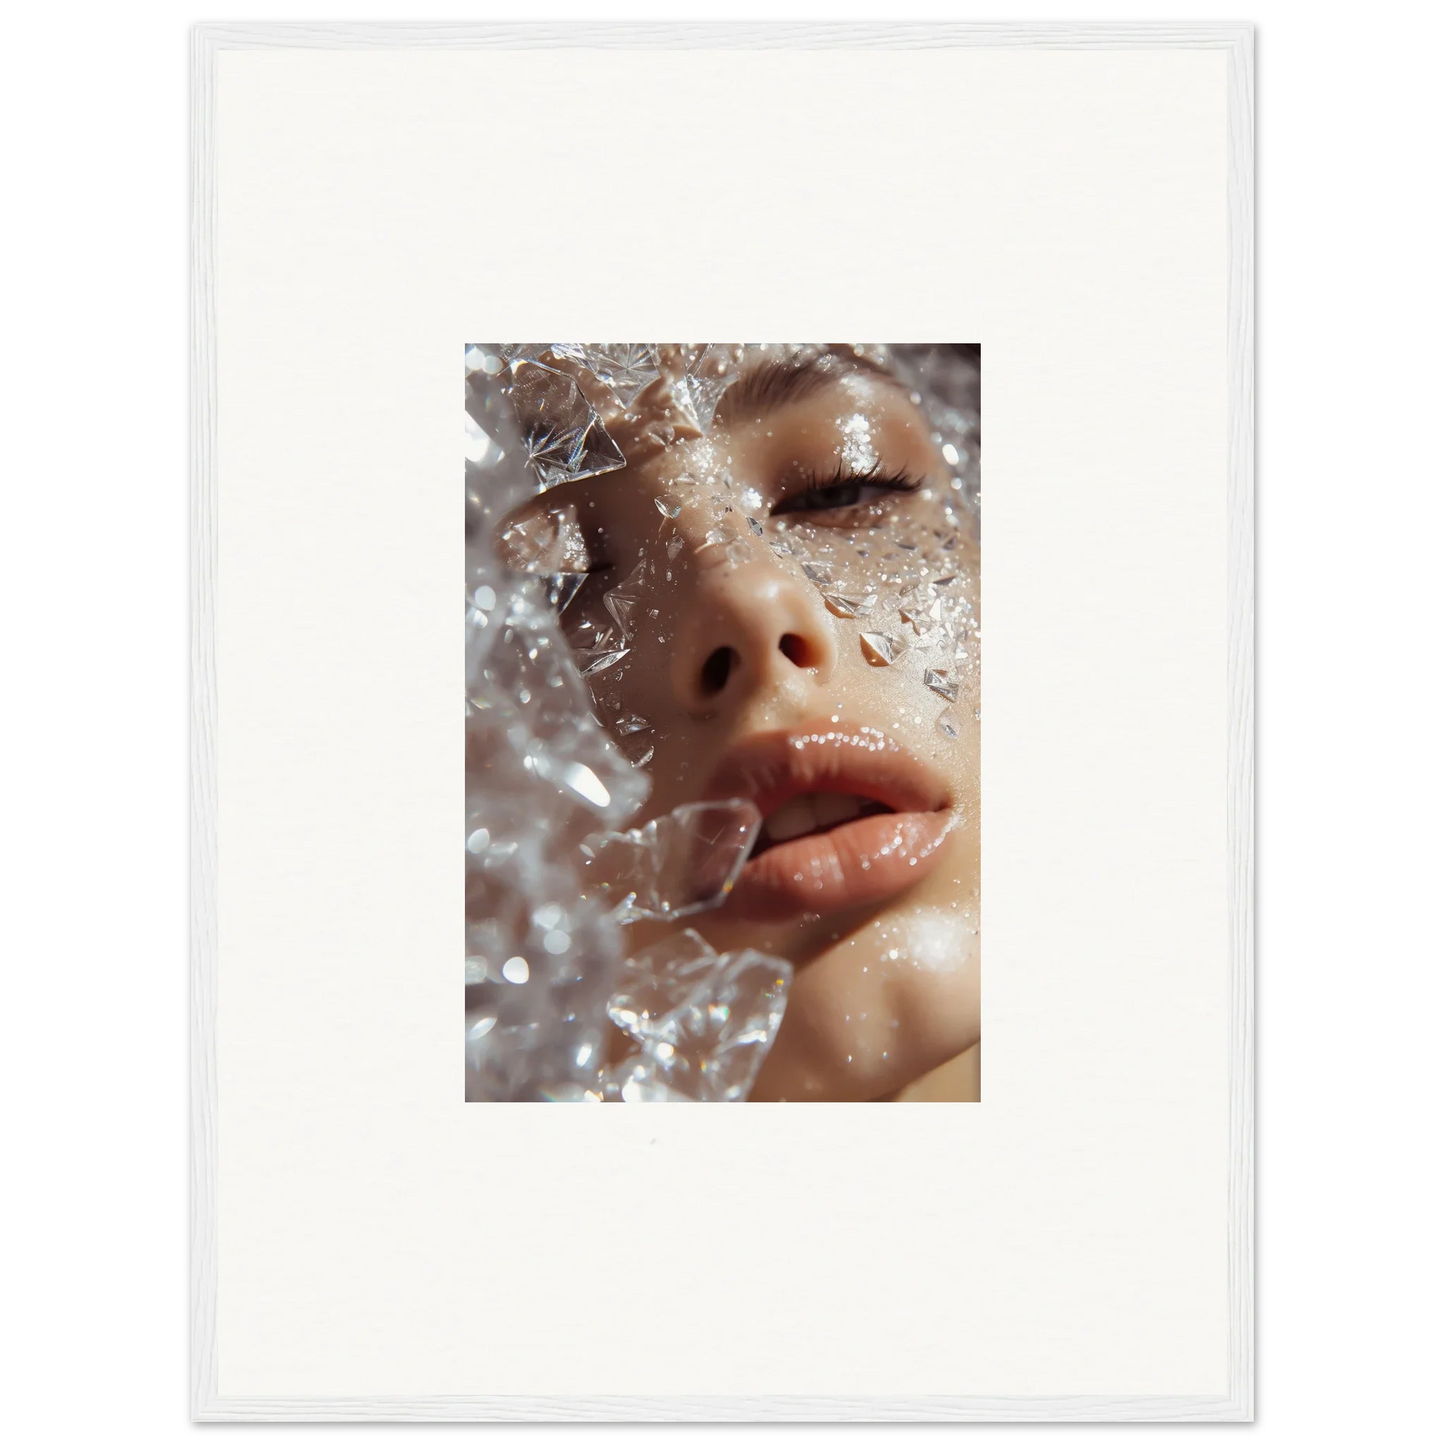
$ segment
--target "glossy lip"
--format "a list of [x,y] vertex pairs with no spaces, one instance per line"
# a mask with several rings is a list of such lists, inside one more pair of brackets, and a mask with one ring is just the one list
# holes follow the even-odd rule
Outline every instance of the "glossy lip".
[[706,798],[751,797],[765,817],[798,795],[817,791],[853,794],[888,806],[893,812],[860,818],[819,833],[773,845],[745,866],[724,909],[733,917],[778,920],[810,912],[822,915],[880,902],[927,875],[940,859],[940,845],[951,828],[947,785],[910,752],[878,730],[823,722],[751,737],[729,752],[703,792]]

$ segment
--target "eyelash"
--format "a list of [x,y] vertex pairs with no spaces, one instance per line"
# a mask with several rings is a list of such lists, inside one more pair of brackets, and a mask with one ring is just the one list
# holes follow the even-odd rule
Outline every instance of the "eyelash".
[[864,488],[873,488],[883,491],[910,493],[920,490],[923,480],[902,471],[887,474],[876,464],[865,472],[840,465],[832,475],[814,473],[805,477],[803,488],[774,506],[771,515],[843,509],[860,504],[857,495],[848,501],[823,502],[827,494],[847,490],[859,492]]

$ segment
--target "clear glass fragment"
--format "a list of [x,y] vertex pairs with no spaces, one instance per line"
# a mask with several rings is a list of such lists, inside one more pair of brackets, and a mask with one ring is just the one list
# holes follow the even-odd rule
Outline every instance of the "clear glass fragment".
[[870,614],[877,602],[877,593],[869,593],[858,596],[849,596],[835,592],[824,592],[823,600],[829,611],[840,617],[852,619]]
[[906,651],[906,645],[903,640],[891,634],[875,632],[865,632],[860,635],[860,642],[864,658],[873,666],[886,666],[891,664]]
[[956,701],[958,696],[958,689],[957,684],[951,681],[946,671],[937,669],[926,669],[923,678],[925,686],[938,695],[950,702]]
[[607,1008],[610,1019],[642,1046],[642,1056],[654,1066],[645,1076],[692,1101],[733,1102],[745,1099],[781,1022],[792,971],[790,963],[750,949],[719,955],[695,932],[690,928],[625,960]]
[[626,461],[571,375],[528,359],[511,363],[511,401],[528,450],[528,458],[542,489],[618,470]]
[[638,829],[593,835],[584,841],[582,879],[586,895],[611,907],[618,922],[685,917],[722,903],[744,865],[761,829],[761,815],[750,800],[734,799],[684,805]]

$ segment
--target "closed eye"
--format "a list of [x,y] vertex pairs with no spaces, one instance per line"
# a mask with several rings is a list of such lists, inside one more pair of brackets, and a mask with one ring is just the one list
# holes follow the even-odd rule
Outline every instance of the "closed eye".
[[876,466],[864,472],[842,468],[828,476],[814,475],[805,479],[803,487],[775,504],[771,511],[771,515],[839,510],[874,502],[890,493],[913,493],[923,485],[923,480],[904,472],[886,473]]

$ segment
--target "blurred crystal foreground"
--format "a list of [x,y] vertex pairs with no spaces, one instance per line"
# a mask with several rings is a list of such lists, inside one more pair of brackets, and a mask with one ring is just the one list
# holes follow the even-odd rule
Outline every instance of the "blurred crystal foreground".
[[[529,548],[525,572],[501,566],[492,542],[498,521],[526,498],[564,482],[620,469],[622,454],[573,378],[537,360],[548,352],[577,355],[623,405],[658,375],[655,347],[468,347],[466,351],[466,920],[465,1072],[468,1101],[738,1101],[746,1098],[783,1016],[792,966],[751,950],[719,956],[690,928],[628,958],[624,925],[639,919],[680,919],[723,902],[757,835],[760,819],[750,802],[690,804],[641,828],[624,829],[648,796],[647,747],[622,752],[593,717],[590,694],[557,621],[579,580],[566,534],[512,540]],[[682,389],[702,426],[730,377],[705,350],[689,364]],[[630,1048],[621,1063],[609,1061],[609,1039],[626,1038]],[[609,665],[605,650],[583,664],[590,671]]]

